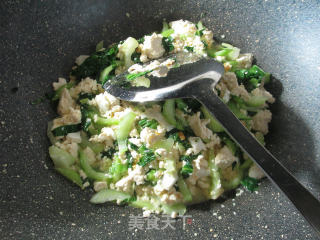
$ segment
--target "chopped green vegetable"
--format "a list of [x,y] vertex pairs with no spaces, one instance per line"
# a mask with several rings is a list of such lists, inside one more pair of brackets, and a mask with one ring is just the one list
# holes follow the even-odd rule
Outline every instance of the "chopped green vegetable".
[[106,82],[107,81],[111,78],[110,74],[113,69],[114,71],[115,66],[114,65],[110,65],[107,67],[102,71],[101,71],[99,79],[99,83],[102,85],[104,85]]
[[122,164],[120,159],[117,157],[113,160],[112,164],[109,169],[109,174],[112,179],[113,182],[116,182],[127,173],[128,168],[127,164]]
[[58,136],[64,136],[68,134],[69,133],[77,132],[81,130],[81,124],[69,124],[71,125],[66,125],[60,126],[52,130],[53,135],[57,137]]
[[221,125],[213,116],[203,105],[201,108],[202,113],[203,113],[205,118],[210,120],[209,124],[208,125],[209,128],[214,132],[223,132],[224,130],[224,129]]
[[186,46],[183,48],[189,52],[193,52],[194,51],[194,47]]
[[185,113],[189,113],[188,105],[185,103],[183,99],[177,99],[175,100],[177,108],[181,110]]
[[127,74],[126,77],[127,80],[131,81],[139,77],[144,76],[149,73],[153,71],[154,70],[150,70],[146,71],[137,73]]
[[181,171],[180,172],[183,177],[184,178],[188,178],[191,173],[192,175],[193,170],[192,161],[198,157],[198,155],[184,155],[180,157],[180,161],[184,161],[185,163],[181,169]]
[[258,180],[254,178],[252,178],[248,176],[246,177],[242,180],[241,179],[241,184],[245,187],[251,192],[253,192],[257,190],[258,188]]
[[253,65],[250,69],[241,69],[235,70],[235,73],[237,77],[239,83],[240,83],[244,84],[245,88],[249,91],[251,91],[256,88],[260,86],[261,83],[264,79],[265,83],[266,83],[270,81],[270,74],[265,72],[259,67],[257,65]]
[[79,174],[75,171],[71,169],[63,168],[56,168],[57,171],[62,175],[71,181],[76,184],[80,187],[83,188],[83,185],[82,180]]
[[105,181],[108,179],[109,179],[109,175],[105,173],[101,172],[99,172],[93,169],[90,165],[88,161],[88,159],[86,155],[83,150],[79,150],[79,155],[80,165],[84,172],[86,173],[87,177],[94,180]]
[[120,120],[116,134],[119,147],[119,152],[120,154],[126,151],[127,150],[127,146],[126,142],[128,135],[129,137],[130,130],[131,132],[135,120],[136,114],[132,112],[130,112],[127,114]]
[[100,51],[103,47],[104,45],[104,41],[103,40],[99,42],[96,46],[96,51]]
[[139,45],[138,41],[135,38],[129,37],[124,42],[121,47],[121,50],[118,52],[120,52],[122,56],[121,59],[124,60],[124,66],[127,68],[129,68],[132,64],[133,63],[131,59],[132,54],[134,53],[136,49]]
[[214,158],[215,158],[214,151],[211,149],[209,152],[209,168],[210,172],[211,182],[209,190],[209,194],[211,198],[212,199],[216,199],[222,194],[223,190],[218,167],[216,166]]
[[119,120],[118,119],[110,118],[106,118],[98,116],[97,115],[94,119],[95,124],[100,126],[101,127],[106,127],[114,125],[118,125],[119,124]]
[[174,30],[172,29],[168,29],[166,30],[161,33],[163,37],[169,37],[173,32],[174,34]]
[[150,120],[146,118],[142,119],[138,122],[138,123],[141,128],[145,128],[146,127],[154,129],[157,129],[157,127],[159,124],[157,120],[153,119]]
[[142,54],[135,51],[131,56],[131,60],[135,63],[141,63],[140,57],[141,55]]
[[83,131],[80,132],[81,138],[81,143],[79,144],[81,148],[85,149],[87,147],[91,148],[93,152],[97,154],[103,151],[104,147],[104,144],[100,143],[96,143],[92,142],[89,141],[88,138],[87,134]]
[[122,201],[131,197],[132,196],[126,193],[111,189],[104,189],[94,194],[90,200],[91,203],[96,204],[100,204],[111,201],[115,201],[117,200]]
[[174,50],[173,42],[173,38],[170,36],[168,37],[163,37],[162,40],[162,44],[166,52],[170,52]]
[[156,142],[152,145],[152,147],[154,150],[157,149],[162,148],[167,150],[168,152],[171,151],[174,143],[174,140],[171,138],[167,139],[162,139]]
[[144,145],[142,145],[138,150],[141,155],[142,155],[140,159],[139,160],[138,165],[143,166],[147,165],[147,164],[156,159],[156,157],[153,150],[148,148]]
[[184,178],[179,177],[178,181],[177,182],[178,188],[179,186],[179,191],[181,192],[183,196],[184,202],[188,202],[192,201],[192,196],[190,191],[189,190],[187,185],[183,179]]
[[70,82],[68,83],[63,85],[57,89],[51,98],[51,101],[55,101],[59,99],[60,99],[60,97],[64,88],[70,89],[70,88],[74,86],[74,82]]
[[163,112],[162,110],[163,115],[169,124],[176,126],[175,111],[175,100],[173,99],[169,99],[167,100],[166,100],[163,106]]
[[112,159],[114,155],[115,152],[116,154],[116,149],[112,147],[111,146],[108,150],[101,152],[101,156],[104,157],[108,157],[106,158]]
[[146,177],[147,182],[149,182],[152,186],[156,185],[158,179],[155,177],[156,170],[155,169],[151,169],[147,172]]
[[161,207],[164,213],[167,214],[171,215],[173,212],[177,212],[180,216],[184,215],[186,211],[186,206],[184,204],[180,203],[176,203],[171,205],[166,204],[162,204],[162,207]]
[[76,162],[76,158],[71,155],[71,154],[64,150],[55,146],[50,146],[49,149],[49,153],[50,157],[54,163],[56,169],[57,168],[69,168]]
[[54,135],[53,136],[52,129],[51,131],[53,125],[53,121],[49,121],[51,122],[48,122],[47,129],[47,135],[52,145],[53,145],[58,141]]
[[45,98],[41,97],[38,98],[30,102],[31,105],[36,105],[41,103],[44,102]]
[[167,22],[165,21],[163,21],[163,25],[162,32],[164,32],[168,30],[170,28]]
[[100,50],[94,53],[89,57],[79,66],[73,70],[71,71],[71,75],[77,77],[75,78],[79,81],[87,77],[92,77],[90,78],[96,79],[102,70],[113,63],[116,59],[116,56],[118,52],[118,48],[117,45],[114,45],[107,49],[101,50]]
[[[181,131],[176,130],[178,129],[172,129],[172,130],[166,133],[166,137],[169,139],[171,138],[176,142],[180,143],[185,149],[187,149],[191,147],[191,145],[187,140],[187,136],[191,135],[190,134],[186,134],[188,133]],[[181,139],[180,135],[181,137],[183,134],[184,138],[185,139]]]

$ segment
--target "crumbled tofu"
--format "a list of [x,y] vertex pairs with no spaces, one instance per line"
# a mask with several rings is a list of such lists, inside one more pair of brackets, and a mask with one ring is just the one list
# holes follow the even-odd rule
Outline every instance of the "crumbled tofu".
[[53,87],[55,91],[59,89],[61,87],[67,83],[65,78],[58,78],[58,82],[53,82]]
[[164,137],[164,132],[160,133],[156,130],[151,128],[145,127],[140,133],[140,137],[142,141],[142,142],[146,143],[146,146],[149,147],[154,143],[158,141],[159,140]]
[[211,121],[208,119],[200,119],[200,112],[197,112],[197,113],[193,115],[188,117],[188,121],[191,128],[194,131],[195,135],[199,137],[204,140],[209,140],[213,138],[213,134],[211,130],[206,127],[206,125]]
[[236,96],[241,96],[244,100],[248,100],[250,97],[249,93],[247,91],[243,85],[241,85],[239,86],[237,79],[237,78],[234,72],[226,72],[222,77],[222,82],[225,83],[227,87],[232,94]]
[[66,139],[70,141],[70,142],[81,143],[81,140],[80,131],[78,132],[68,133],[66,137]]
[[252,121],[253,119],[252,129],[262,132],[265,136],[268,132],[268,125],[272,118],[272,113],[268,110],[262,110],[257,113],[257,114],[253,116]]
[[224,169],[230,166],[233,162],[238,161],[238,158],[233,155],[230,149],[226,146],[225,146],[219,150],[215,158],[215,162],[216,166],[222,169]]
[[206,149],[206,145],[202,142],[201,138],[197,137],[189,137],[188,139],[191,145],[191,148],[187,149],[186,155],[195,154],[197,154]]
[[54,119],[52,129],[54,129],[58,127],[63,125],[74,124],[80,123],[81,119],[81,114],[80,110],[70,109],[70,112],[67,114],[62,116],[62,117]]
[[77,158],[78,156],[78,144],[74,142],[65,141],[61,143],[60,142],[56,142],[55,145],[71,154],[73,157]]
[[253,58],[253,54],[249,53],[244,53],[246,54],[239,54],[238,58],[236,59],[237,65],[238,63],[237,67],[242,68],[250,68],[252,65]]
[[120,103],[119,99],[116,98],[110,94],[106,92],[96,95],[95,100],[100,112],[103,114],[104,114],[113,107],[114,107],[120,104]]
[[168,131],[172,130],[174,127],[167,122],[163,116],[161,112],[161,106],[154,104],[151,108],[147,108],[146,111],[141,114],[141,118],[143,118],[154,119],[158,121],[161,126],[162,126]]
[[70,113],[71,109],[73,109],[75,105],[75,103],[73,99],[71,97],[69,91],[65,88],[64,88],[61,94],[59,102],[57,109],[57,112],[62,116],[67,114]]
[[177,35],[195,35],[197,29],[195,24],[189,21],[185,20],[176,20],[178,21],[173,21],[169,23],[169,26],[174,30],[174,34]]
[[90,79],[92,78],[86,77],[88,78],[83,79],[79,84],[74,87],[73,86],[70,90],[70,94],[72,97],[72,98],[76,99],[81,92],[86,93],[96,93],[98,90],[98,86],[96,80]]
[[260,179],[266,176],[265,175],[264,173],[258,165],[254,164],[250,167],[249,171],[248,176],[249,174],[249,177],[257,179]]
[[275,98],[273,97],[271,93],[264,89],[264,88],[261,87],[259,88],[254,89],[251,93],[253,96],[261,96],[266,97],[268,102],[270,103],[274,103],[275,102]]
[[125,192],[130,192],[132,188],[132,184],[134,181],[136,185],[140,185],[144,184],[144,178],[145,172],[143,168],[139,165],[136,164],[133,168],[129,168],[128,171],[128,176],[124,177],[118,181],[115,185],[118,190],[121,190]]
[[141,50],[141,56],[140,60],[143,62],[145,62],[147,56],[148,59],[154,59],[159,58],[165,53],[165,49],[163,48],[162,41],[162,36],[163,35],[154,33],[150,36],[145,36],[144,39],[145,39],[142,45]]
[[84,153],[87,157],[88,163],[91,164],[95,162],[96,160],[96,156],[92,149],[90,147],[86,147],[83,151]]
[[103,142],[107,148],[113,146],[113,143],[116,138],[114,130],[110,127],[105,127],[101,129],[101,133],[97,135],[92,136],[90,139],[90,141],[95,142]]
[[88,55],[81,55],[77,57],[75,61],[75,63],[79,66],[90,56]]
[[201,154],[192,162],[193,170],[192,174],[186,179],[187,182],[192,185],[196,185],[197,181],[201,178],[202,178],[206,177],[210,175],[210,172],[208,167],[208,163],[205,157]]
[[104,181],[95,181],[94,184],[94,189],[97,193],[98,192],[104,189],[107,189],[108,186],[106,182]]

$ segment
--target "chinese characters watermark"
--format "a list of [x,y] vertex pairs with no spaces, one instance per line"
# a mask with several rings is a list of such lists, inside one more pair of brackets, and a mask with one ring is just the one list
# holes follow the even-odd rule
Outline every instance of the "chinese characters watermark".
[[[137,229],[144,230],[144,229],[149,230],[153,229],[158,230],[169,228],[175,230],[176,228],[174,224],[177,221],[169,215],[164,214],[159,217],[155,215],[151,215],[151,216],[146,218],[142,215],[140,214],[136,215],[130,214],[129,216],[129,220],[128,224],[129,226],[129,230]],[[184,231],[186,227],[186,224],[192,224],[192,216],[190,215],[185,215],[180,217],[178,217],[182,219],[182,227]]]

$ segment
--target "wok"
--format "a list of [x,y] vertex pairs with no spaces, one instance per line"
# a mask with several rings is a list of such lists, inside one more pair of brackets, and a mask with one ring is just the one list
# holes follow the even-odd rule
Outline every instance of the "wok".
[[[49,142],[46,136],[46,122],[56,116],[48,102],[32,106],[28,103],[51,91],[51,83],[61,76],[67,76],[76,57],[81,54],[89,54],[94,51],[96,43],[103,39],[106,45],[124,39],[128,36],[138,37],[161,28],[162,20],[188,19],[195,22],[201,19],[208,28],[212,29],[216,38],[233,44],[245,52],[252,52],[262,68],[274,75],[269,89],[278,100],[272,107],[273,115],[267,148],[319,199],[320,193],[320,137],[319,133],[320,127],[320,4],[316,1],[228,1],[150,1],[146,0],[134,1],[5,1],[0,2],[0,42],[1,46],[0,89],[0,177],[1,181],[0,196],[0,239],[177,239],[181,238],[222,239],[317,239],[312,229],[282,194],[267,180],[262,181],[257,194],[246,192],[238,196],[231,192],[227,198],[192,206],[187,213],[190,217],[183,229],[183,220],[179,219],[171,224],[174,229],[169,228],[148,230],[145,223],[142,230],[129,230],[131,217],[140,215],[142,210],[108,204],[96,206],[89,203],[90,190],[82,191],[55,172],[47,152]],[[158,227],[163,227],[162,218]]]

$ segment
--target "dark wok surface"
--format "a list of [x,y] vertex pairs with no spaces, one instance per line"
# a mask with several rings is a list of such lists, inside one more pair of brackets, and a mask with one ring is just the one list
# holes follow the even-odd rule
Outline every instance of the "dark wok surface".
[[184,238],[219,239],[317,239],[312,230],[297,212],[269,181],[263,181],[257,194],[245,192],[240,196],[227,199],[222,203],[212,202],[192,207],[187,214],[192,216],[192,221],[183,231],[181,219],[172,225],[177,229],[146,230],[146,223],[143,230],[129,230],[129,214],[139,215],[142,210],[110,205],[96,206],[89,204],[90,191],[81,191],[55,172],[47,153],[49,143],[45,134],[47,121],[56,115],[47,103],[33,106],[28,103],[51,90],[51,83],[61,76],[67,76],[75,58],[81,54],[88,54],[94,51],[95,44],[101,40],[108,44],[132,36],[137,37],[161,28],[162,19],[173,20],[182,18],[197,21],[202,18],[206,26],[213,30],[218,40],[223,33],[226,40],[246,51],[254,53],[258,64],[275,77],[271,88],[278,100],[273,107],[274,113],[268,147],[294,175],[318,197],[320,193],[320,179],[319,175],[320,161],[320,78],[320,4],[316,1],[287,1],[283,3],[272,1],[151,1],[0,1],[0,14],[0,159],[0,239],[122,239],[126,238],[147,239],[173,239]]

